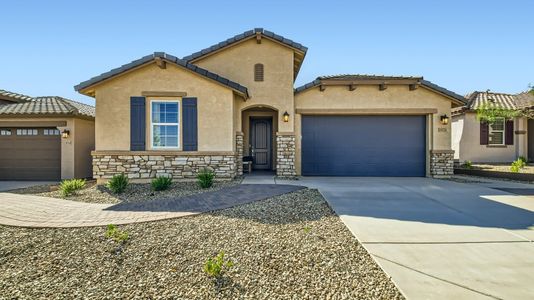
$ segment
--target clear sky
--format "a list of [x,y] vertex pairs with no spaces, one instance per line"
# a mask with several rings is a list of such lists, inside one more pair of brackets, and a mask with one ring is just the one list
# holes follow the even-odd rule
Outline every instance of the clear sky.
[[155,51],[162,51],[182,57],[255,27],[262,27],[307,46],[309,50],[295,85],[305,84],[320,75],[347,73],[393,75],[418,75],[460,94],[476,90],[487,90],[514,93],[526,90],[529,83],[534,83],[534,1],[477,1],[417,1],[288,1],[113,1],[5,1],[0,4],[0,88],[34,96],[57,95],[92,104],[94,99],[75,93],[73,85]]

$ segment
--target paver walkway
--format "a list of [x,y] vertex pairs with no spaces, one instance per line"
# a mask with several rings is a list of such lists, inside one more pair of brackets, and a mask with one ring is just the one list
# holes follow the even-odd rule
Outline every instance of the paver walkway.
[[125,224],[159,220],[180,217],[215,210],[221,209],[265,199],[301,189],[301,186],[285,185],[254,185],[244,184],[226,188],[216,191],[193,195],[180,198],[155,200],[145,202],[110,204],[97,204],[78,202],[46,197],[5,193],[0,193],[0,224],[5,225],[27,227],[82,227],[101,226],[109,224]]

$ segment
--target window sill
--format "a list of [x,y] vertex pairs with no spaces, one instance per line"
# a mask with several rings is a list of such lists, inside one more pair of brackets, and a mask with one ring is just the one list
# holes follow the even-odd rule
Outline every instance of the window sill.
[[507,145],[486,145],[487,148],[506,148],[509,146]]

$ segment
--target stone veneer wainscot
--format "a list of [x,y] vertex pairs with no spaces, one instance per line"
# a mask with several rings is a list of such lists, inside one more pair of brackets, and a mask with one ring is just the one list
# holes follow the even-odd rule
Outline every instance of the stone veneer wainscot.
[[236,175],[236,154],[233,152],[189,152],[157,153],[149,151],[129,152],[123,154],[115,151],[96,151],[92,153],[93,159],[93,176],[98,181],[102,181],[110,178],[114,175],[124,173],[131,179],[147,180],[159,176],[171,176],[176,179],[194,179],[199,171],[204,168],[214,171],[216,178],[221,179],[233,179]]
[[277,133],[276,141],[277,143],[277,176],[284,177],[296,177],[295,158],[295,153],[296,149],[295,144],[295,135],[291,134]]
[[449,177],[454,174],[454,150],[430,150],[430,174],[434,177]]

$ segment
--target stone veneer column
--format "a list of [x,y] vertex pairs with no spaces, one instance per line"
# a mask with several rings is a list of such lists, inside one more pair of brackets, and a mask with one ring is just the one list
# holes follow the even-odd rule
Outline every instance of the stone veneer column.
[[276,141],[277,143],[277,176],[284,177],[292,177],[296,176],[295,161],[295,155],[296,150],[295,143],[295,135],[291,134],[277,133]]
[[236,135],[236,175],[238,176],[242,176],[243,174],[243,165],[244,141],[243,132],[237,132]]
[[430,174],[434,177],[449,177],[454,174],[454,150],[430,150]]

